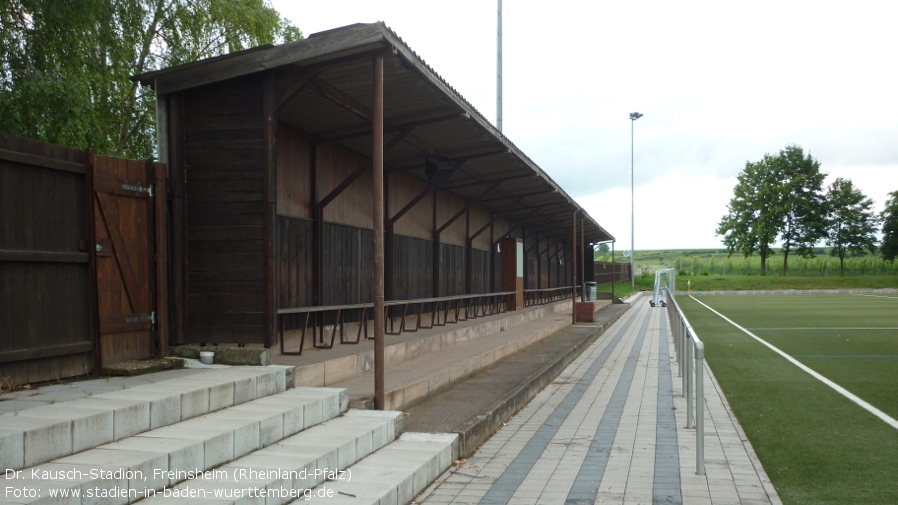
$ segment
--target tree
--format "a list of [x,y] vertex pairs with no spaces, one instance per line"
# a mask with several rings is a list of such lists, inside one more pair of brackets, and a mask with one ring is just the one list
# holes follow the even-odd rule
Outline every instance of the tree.
[[786,277],[788,270],[788,260],[790,251],[794,248],[797,255],[806,258],[814,256],[813,247],[825,235],[824,222],[825,216],[822,186],[826,174],[820,172],[820,163],[809,155],[805,156],[801,147],[796,145],[789,145],[773,159],[773,170],[779,201],[776,210],[783,215],[779,235],[784,257],[782,275]]
[[155,95],[129,80],[130,76],[263,44],[276,43],[302,38],[301,32],[284,19],[264,0],[79,0],[71,3],[54,0],[6,0],[0,3],[0,131],[16,134],[77,148],[92,147],[97,153],[141,159],[152,157],[155,151]]
[[881,251],[883,259],[887,261],[894,261],[898,254],[898,190],[889,194],[890,198],[887,201],[884,209],[881,214],[883,239],[882,237]]
[[777,206],[780,200],[776,182],[775,159],[766,153],[762,160],[755,163],[747,162],[744,170],[737,175],[738,182],[734,190],[734,195],[728,206],[728,212],[720,222],[715,234],[723,236],[723,241],[729,255],[739,250],[746,258],[758,251],[761,258],[761,276],[766,275],[766,258],[773,254],[772,245],[779,232],[782,214]]
[[837,178],[829,187],[826,196],[826,202],[828,213],[826,224],[827,234],[827,245],[832,247],[830,254],[840,259],[840,272],[844,277],[844,259],[847,254],[864,254],[866,249],[871,253],[875,252],[876,246],[876,232],[878,220],[872,209],[874,203],[854,186],[850,179]]

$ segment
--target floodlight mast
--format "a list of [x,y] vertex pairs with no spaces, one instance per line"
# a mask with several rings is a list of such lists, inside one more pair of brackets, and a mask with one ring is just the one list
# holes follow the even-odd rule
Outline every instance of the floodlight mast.
[[631,112],[629,116],[631,120],[631,239],[630,262],[630,266],[631,286],[635,288],[635,180],[634,157],[634,121],[644,116],[638,112]]

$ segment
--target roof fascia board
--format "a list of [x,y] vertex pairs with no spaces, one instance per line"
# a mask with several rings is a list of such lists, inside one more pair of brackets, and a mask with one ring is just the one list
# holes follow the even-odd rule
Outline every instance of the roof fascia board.
[[[352,27],[345,31],[339,31],[272,47],[264,51],[256,51],[222,60],[212,60],[203,65],[192,66],[185,68],[175,67],[169,71],[162,71],[155,76],[158,93],[167,94],[249,74],[294,64],[310,65],[319,61],[328,60],[365,52],[385,47],[383,26],[376,24]],[[149,73],[133,78],[144,84],[152,84]]]

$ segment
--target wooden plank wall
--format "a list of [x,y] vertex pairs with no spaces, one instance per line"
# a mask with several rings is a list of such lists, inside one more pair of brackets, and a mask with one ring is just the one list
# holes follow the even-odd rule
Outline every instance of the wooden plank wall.
[[186,330],[184,337],[187,342],[263,342],[267,332],[266,295],[267,228],[266,223],[266,179],[267,159],[265,145],[263,107],[263,76],[254,75],[187,91],[182,94],[183,112],[184,169],[187,233],[187,279],[182,281],[186,299]]
[[[314,212],[315,202],[323,198],[354,172],[371,164],[364,157],[332,145],[320,144],[316,146],[307,134],[285,125],[279,125],[277,141],[277,235],[278,291],[279,309],[312,305],[312,273]],[[323,305],[370,302],[372,241],[370,206],[371,197],[371,173],[366,171],[325,208],[323,215]],[[392,283],[394,300],[432,297],[433,229],[434,198],[437,198],[437,222],[444,223],[465,207],[465,200],[445,192],[427,194],[417,205],[394,222]],[[467,215],[463,215],[441,233],[440,296],[489,292],[492,276],[498,291],[501,284],[501,255],[492,251],[490,229],[474,238],[472,256],[472,286],[466,286],[466,233],[478,230],[492,218],[490,211],[479,205],[472,205]],[[388,216],[393,216],[430,187],[429,183],[403,173],[392,173],[387,191]],[[547,259],[542,274],[544,287],[555,287],[560,279],[569,279],[569,274],[561,274],[557,257],[551,269]],[[493,224],[493,241],[507,233],[513,224],[500,215]],[[318,179],[317,198],[312,195],[312,166],[317,167]],[[536,262],[528,266],[529,281],[536,285]],[[491,256],[495,256],[496,271],[492,272]],[[519,236],[522,230],[518,227],[512,236]],[[531,253],[535,261],[536,249]]]
[[93,332],[91,310],[89,255],[86,251],[89,235],[89,221],[87,213],[86,152],[0,133],[0,380],[7,378],[16,384],[39,382],[88,374],[92,367]]

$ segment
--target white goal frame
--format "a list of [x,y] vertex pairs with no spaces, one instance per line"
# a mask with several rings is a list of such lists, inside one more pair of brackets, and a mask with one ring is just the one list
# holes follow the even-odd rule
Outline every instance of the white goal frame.
[[665,269],[660,269],[656,271],[653,295],[650,304],[654,307],[660,306],[667,307],[667,293],[670,293],[671,297],[675,297],[675,279],[676,273],[674,268],[667,268]]

